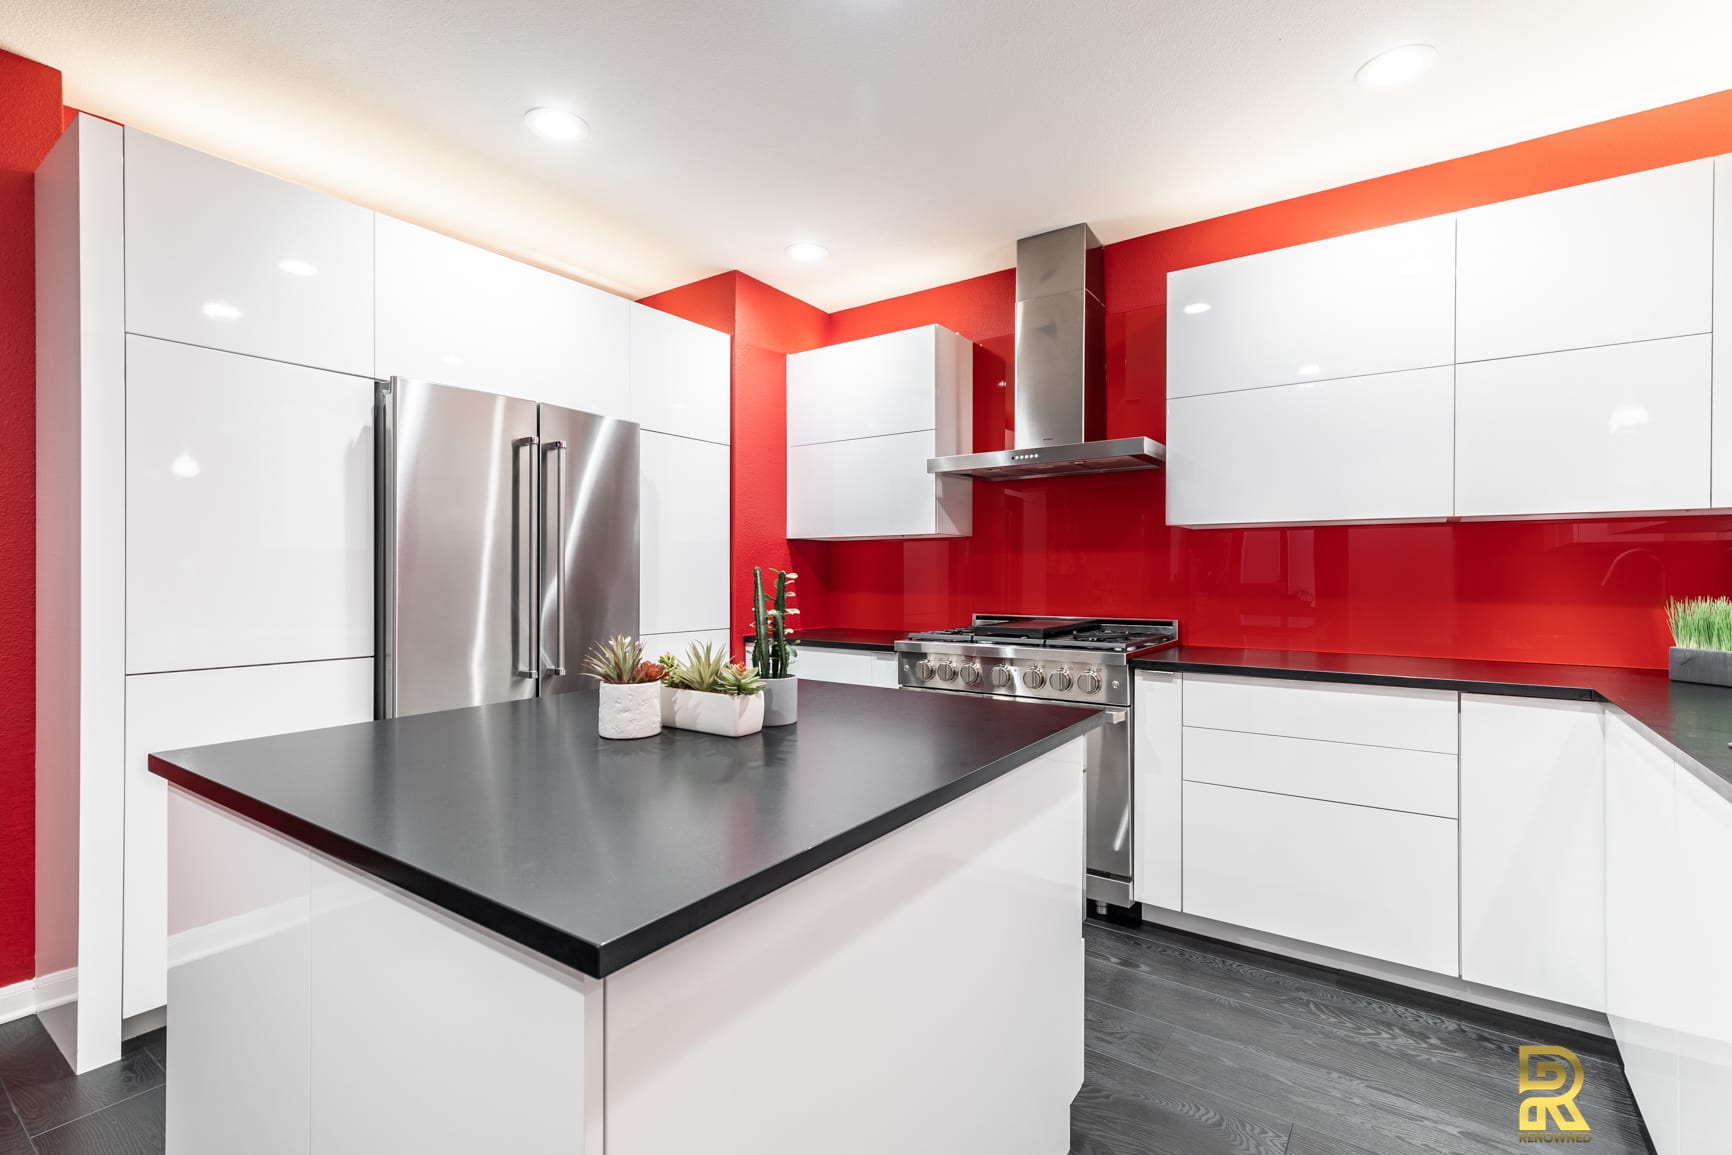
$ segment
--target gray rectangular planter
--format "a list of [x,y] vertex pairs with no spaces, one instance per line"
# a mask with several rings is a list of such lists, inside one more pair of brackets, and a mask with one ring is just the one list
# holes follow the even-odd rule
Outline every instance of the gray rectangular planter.
[[1720,686],[1732,687],[1732,651],[1705,650],[1677,647],[1672,647],[1669,652],[1669,671],[1671,680]]

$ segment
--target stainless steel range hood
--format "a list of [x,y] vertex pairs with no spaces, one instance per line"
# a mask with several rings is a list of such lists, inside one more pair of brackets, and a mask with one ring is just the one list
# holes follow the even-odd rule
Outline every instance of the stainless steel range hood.
[[1146,436],[1105,440],[1105,349],[1102,253],[1100,243],[1088,226],[1080,224],[1019,240],[1016,274],[1016,321],[1014,449],[934,458],[928,460],[928,473],[977,477],[989,481],[1159,468],[1165,465],[1166,447]]

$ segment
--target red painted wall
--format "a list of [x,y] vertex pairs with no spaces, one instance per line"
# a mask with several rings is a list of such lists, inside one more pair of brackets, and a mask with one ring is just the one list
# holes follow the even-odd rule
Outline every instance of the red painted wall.
[[[959,623],[977,611],[1179,616],[1187,639],[1209,645],[1663,667],[1667,640],[1660,605],[1667,595],[1732,593],[1732,516],[1195,531],[1165,525],[1163,474],[1138,473],[975,486],[974,536],[954,541],[832,543],[801,565],[809,625],[901,629]],[[1721,94],[1122,242],[1106,248],[1109,436],[1165,433],[1165,274],[1176,269],[1732,151],[1732,93]],[[837,313],[830,318],[829,340],[843,341],[926,323],[943,323],[976,341],[976,449],[1004,447],[1014,326],[1012,276],[1003,272]],[[779,424],[736,431],[736,454],[768,453]]]
[[59,72],[0,51],[0,987],[34,977],[34,419],[35,370],[33,172],[63,127]]

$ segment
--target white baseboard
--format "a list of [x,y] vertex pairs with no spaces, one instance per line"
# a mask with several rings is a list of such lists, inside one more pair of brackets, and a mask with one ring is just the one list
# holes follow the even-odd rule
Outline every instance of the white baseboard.
[[34,979],[21,982],[0,988],[0,1023],[6,1023],[35,1013],[37,1006],[37,985]]
[[75,1002],[78,997],[78,969],[74,967],[36,977],[35,981],[36,993],[35,1009],[37,1013]]
[[1606,1038],[1613,1037],[1609,1022],[1603,1013],[1539,999],[1445,975],[1354,954],[1145,904],[1142,908],[1144,921],[1346,972],[1377,979]]

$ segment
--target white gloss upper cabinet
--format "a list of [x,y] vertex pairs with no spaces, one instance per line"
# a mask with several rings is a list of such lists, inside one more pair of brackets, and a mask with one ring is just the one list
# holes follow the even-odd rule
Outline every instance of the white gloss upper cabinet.
[[1452,368],[1446,367],[1171,399],[1168,403],[1167,520],[1181,526],[1443,519],[1452,513]]
[[1716,286],[1713,321],[1715,352],[1713,370],[1713,403],[1712,504],[1717,508],[1732,508],[1732,156],[1722,156],[1715,161],[1714,282]]
[[133,673],[364,656],[373,651],[373,380],[134,336],[127,338],[126,569],[127,672]]
[[1445,365],[1454,361],[1455,220],[1444,215],[1168,273],[1168,394],[1170,398]]
[[958,334],[933,324],[788,355],[787,362],[787,439],[790,446],[935,430],[938,455],[966,453],[972,449],[972,345]]
[[1456,511],[1459,516],[1546,515],[1705,508],[1709,501],[1711,337],[1702,335],[1462,365],[1457,368],[1455,440]]
[[972,525],[972,482],[968,478],[937,476],[927,472],[926,462],[936,454],[933,430],[788,447],[787,456],[787,536],[798,539],[846,539],[968,535]]
[[382,216],[377,218],[377,351],[372,370],[380,377],[400,376],[466,387],[616,417],[628,416],[628,300],[405,222]]
[[1711,323],[1714,162],[1703,160],[1576,186],[1463,211],[1458,216],[1456,361],[1465,362],[1708,332]]
[[[1618,717],[1606,717],[1606,1009],[1627,1076],[1657,1153],[1679,1154],[1679,1091],[1678,1026],[1687,1001],[1680,989],[1678,955],[1684,945],[1675,779],[1681,776],[1672,760]],[[1688,918],[1708,917],[1710,912],[1694,910]]]
[[640,634],[656,634],[721,629],[728,627],[730,502],[730,453],[727,446],[645,431],[640,438]]
[[651,307],[633,303],[628,306],[630,342],[630,419],[651,431],[722,444],[731,443],[731,341],[728,335]]
[[1605,1008],[1605,813],[1603,720],[1601,707],[1594,703],[1541,701],[1463,695],[1460,715],[1461,976],[1469,981],[1592,1010]]
[[130,332],[348,373],[371,374],[373,361],[373,215],[369,210],[128,128],[125,132],[125,243],[126,327]]

